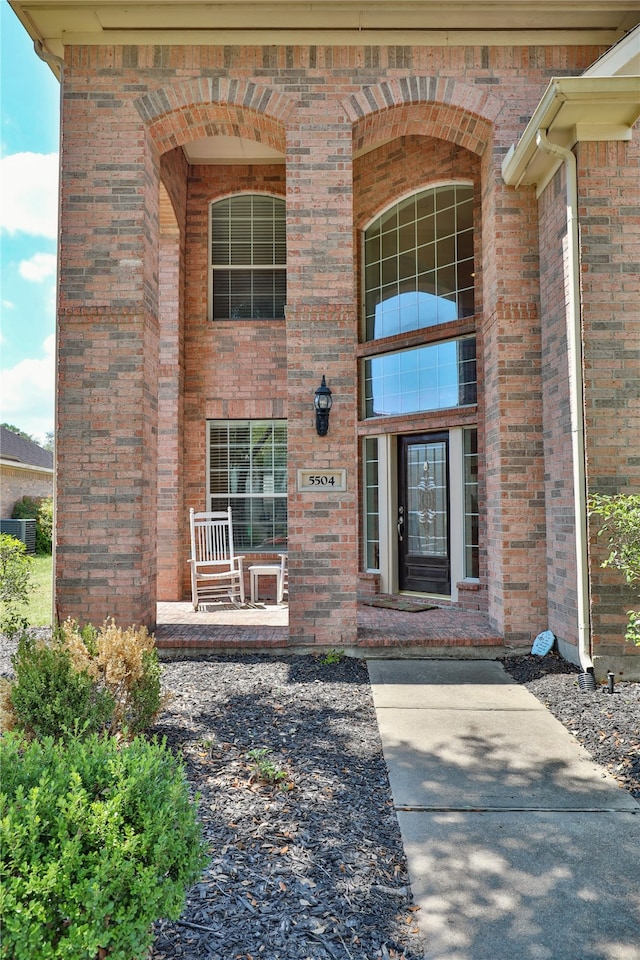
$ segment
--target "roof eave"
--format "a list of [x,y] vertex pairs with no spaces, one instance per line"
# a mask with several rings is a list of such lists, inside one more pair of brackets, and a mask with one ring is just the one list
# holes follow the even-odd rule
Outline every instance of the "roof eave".
[[538,131],[543,129],[551,142],[570,149],[579,141],[611,141],[631,139],[633,126],[640,116],[640,76],[625,76],[603,77],[582,76],[580,77],[553,78],[517,144],[512,145],[503,161],[502,174],[506,183],[511,186],[534,185],[540,190],[544,188],[562,162],[539,149],[536,140]]

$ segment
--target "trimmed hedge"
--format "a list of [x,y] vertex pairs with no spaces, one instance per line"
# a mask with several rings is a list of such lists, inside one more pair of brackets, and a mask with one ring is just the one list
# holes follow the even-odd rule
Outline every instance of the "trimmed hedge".
[[123,746],[112,737],[94,735],[85,739],[28,741],[14,731],[0,739],[1,792],[0,797],[0,921],[2,925],[1,959],[15,960],[142,960],[153,940],[152,923],[161,917],[177,919],[183,908],[186,889],[196,881],[206,861],[194,803],[191,799],[182,767],[163,742],[138,738]]

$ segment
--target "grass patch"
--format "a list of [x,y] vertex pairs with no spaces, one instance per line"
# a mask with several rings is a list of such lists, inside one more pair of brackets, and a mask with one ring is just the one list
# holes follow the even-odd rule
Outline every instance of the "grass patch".
[[51,555],[36,555],[32,558],[31,571],[31,588],[29,602],[25,609],[25,613],[31,626],[50,626],[52,622],[52,580],[53,560]]

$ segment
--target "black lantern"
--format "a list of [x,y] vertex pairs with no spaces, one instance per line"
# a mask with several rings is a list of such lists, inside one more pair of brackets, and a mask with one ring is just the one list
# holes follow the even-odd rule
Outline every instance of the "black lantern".
[[329,413],[332,406],[332,399],[331,390],[327,387],[324,374],[320,386],[315,390],[314,401],[314,405],[316,413],[316,429],[318,435],[323,436],[327,434],[329,423]]

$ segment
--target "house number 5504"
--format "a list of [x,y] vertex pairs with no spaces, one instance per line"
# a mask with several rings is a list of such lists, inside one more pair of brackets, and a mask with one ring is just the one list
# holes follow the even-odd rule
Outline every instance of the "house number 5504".
[[331,470],[319,472],[317,469],[299,469],[297,476],[297,488],[300,493],[305,491],[316,492],[322,488],[334,492],[346,490],[346,469]]

